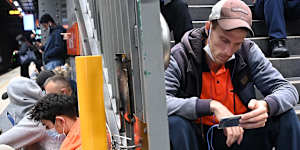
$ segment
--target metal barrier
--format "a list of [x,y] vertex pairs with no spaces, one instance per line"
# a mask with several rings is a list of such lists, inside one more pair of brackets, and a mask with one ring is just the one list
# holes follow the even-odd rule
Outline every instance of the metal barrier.
[[[104,85],[104,97],[107,121],[112,137],[115,149],[125,148],[148,149],[169,149],[169,144],[168,129],[164,82],[164,63],[166,67],[169,58],[170,42],[169,31],[165,22],[161,26],[159,0],[68,0],[66,5],[74,6],[70,8],[71,12],[68,16],[72,21],[78,23],[83,47],[83,51],[81,55],[103,55]],[[135,133],[140,133],[141,130],[146,134],[147,138],[140,138],[142,141],[135,141]],[[123,71],[119,69],[127,69],[123,74],[127,82],[119,82],[120,76],[117,74]],[[129,96],[122,97],[121,91]],[[135,120],[139,120],[139,124],[134,124]],[[121,103],[125,97],[125,105]],[[82,71],[77,66],[76,71]],[[124,91],[123,85],[128,88]],[[70,60],[74,63],[74,57]]]

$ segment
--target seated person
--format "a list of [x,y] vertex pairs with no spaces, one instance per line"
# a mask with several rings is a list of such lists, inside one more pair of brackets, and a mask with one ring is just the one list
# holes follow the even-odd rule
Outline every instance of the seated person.
[[170,29],[170,31],[174,31],[173,32],[175,43],[177,43],[181,41],[181,39],[185,32],[193,28],[191,17],[189,13],[188,7],[185,1],[186,0],[160,0],[160,6],[161,12],[165,19]]
[[42,89],[44,90],[44,84],[47,79],[55,75],[56,74],[52,71],[48,70],[42,70],[38,75],[36,79],[36,82],[41,88]]
[[72,68],[69,66],[70,65],[66,63],[64,66],[60,66],[55,68],[53,71],[56,75],[58,75],[62,76],[67,80],[69,81],[69,84],[72,90],[72,92],[73,96],[77,97],[77,85],[76,80],[75,82],[72,78],[71,80],[71,72]]
[[[252,23],[252,16],[250,8],[241,0],[222,0],[213,6],[209,19],[209,23],[204,27],[200,29],[194,29],[187,32],[179,43],[172,48],[169,66],[165,72],[166,98],[168,114],[170,141],[172,149],[177,150],[199,150],[211,148],[217,150],[272,150],[274,146],[278,150],[300,150],[300,124],[294,109],[293,108],[299,100],[297,89],[280,74],[263,54],[258,46],[252,41],[245,39],[248,33],[253,34],[251,27]],[[218,130],[214,128],[222,118],[235,116],[233,115],[241,115],[239,122],[239,126],[228,127]],[[264,99],[256,99],[256,95],[254,85],[264,95]]]
[[[64,76],[58,75],[56,75],[49,78],[45,81],[44,86],[43,86],[46,92],[46,94],[54,93],[59,94],[63,94],[74,97],[74,99],[77,101],[74,101],[76,106],[78,106],[77,94],[78,93],[73,92],[73,89],[71,85],[70,80],[66,79]],[[77,91],[76,88],[75,86],[75,91]],[[78,107],[77,108],[77,113],[78,111]]]
[[30,118],[36,121],[41,122],[45,125],[47,129],[50,129],[54,127],[59,134],[63,134],[67,136],[66,137],[62,144],[60,149],[63,150],[75,150],[81,147],[80,128],[79,118],[77,118],[77,106],[73,104],[75,103],[73,102],[77,100],[72,97],[66,95],[52,94],[48,94],[39,101],[34,107],[30,114]]
[[3,112],[0,116],[0,127],[4,133],[0,134],[0,144],[5,144],[11,146],[16,149],[24,148],[34,150],[45,150],[58,149],[61,143],[63,138],[60,138],[58,134],[46,130],[43,126],[36,123],[28,119],[28,112],[32,109],[34,105],[43,95],[41,88],[32,80],[27,78],[21,77],[17,77],[12,80],[9,84],[7,88],[7,92],[10,103]]
[[29,60],[29,58],[21,60],[21,57],[27,55],[27,51],[30,50],[31,46],[31,45],[28,41],[24,35],[20,34],[16,37],[16,41],[17,39],[19,46],[20,44],[19,50],[15,50],[14,53],[14,54],[18,54],[19,55],[20,69],[20,74],[21,76],[29,78],[29,67],[31,60]]
[[69,81],[64,77],[59,75],[56,75],[49,78],[45,81],[44,86],[43,86],[47,94],[51,93],[64,94],[70,96],[73,94],[72,88]]
[[286,20],[290,19],[288,20],[300,19],[300,1],[298,0],[252,0],[253,2],[256,1],[255,4],[254,14],[260,19],[264,19],[265,22],[267,26],[268,32],[268,34],[270,38],[269,43],[270,47],[270,51],[269,51],[272,57],[289,57],[289,52],[286,45],[286,40],[287,36],[286,31]]

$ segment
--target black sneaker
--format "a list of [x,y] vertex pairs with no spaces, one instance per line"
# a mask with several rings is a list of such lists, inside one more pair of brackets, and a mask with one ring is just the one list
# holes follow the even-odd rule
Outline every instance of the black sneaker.
[[2,100],[4,100],[8,98],[8,96],[7,92],[6,92],[2,94]]
[[288,50],[286,46],[286,40],[284,39],[272,39],[271,41],[270,39],[271,53],[271,57],[276,58],[282,58],[289,57],[290,55]]

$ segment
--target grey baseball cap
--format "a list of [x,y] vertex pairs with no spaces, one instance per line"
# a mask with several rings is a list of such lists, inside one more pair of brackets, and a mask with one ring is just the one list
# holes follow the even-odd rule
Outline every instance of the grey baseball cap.
[[218,24],[220,25],[222,29],[227,30],[232,30],[238,28],[244,28],[248,30],[252,37],[253,35],[254,37],[254,33],[251,27],[252,25],[252,14],[250,8],[241,0],[221,0],[213,6],[209,19],[210,21],[217,20]]

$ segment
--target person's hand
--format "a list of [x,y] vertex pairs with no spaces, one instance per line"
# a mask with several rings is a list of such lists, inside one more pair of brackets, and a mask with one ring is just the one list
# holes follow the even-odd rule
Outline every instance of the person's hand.
[[224,128],[224,132],[225,136],[227,136],[226,144],[229,148],[233,143],[238,142],[236,143],[240,145],[241,141],[242,143],[244,131],[242,127],[238,126],[234,126],[236,127],[228,127]]
[[67,40],[71,38],[71,33],[59,33],[63,36],[63,40]]
[[38,48],[40,48],[44,45],[40,42],[36,41],[35,44],[35,46]]
[[[230,127],[224,128],[224,132],[225,136],[227,136],[226,144],[229,148],[233,143],[237,142],[237,144],[240,144],[242,142],[243,136],[244,131],[242,127],[237,126],[235,127]],[[212,100],[210,104],[210,106],[211,110],[219,121],[223,118],[226,117],[233,116],[233,115],[224,105],[217,101],[213,100]]]
[[248,108],[253,110],[247,113],[243,114],[240,120],[240,126],[246,129],[251,129],[255,128],[264,127],[268,117],[268,105],[266,101],[262,100],[257,100],[253,99],[249,102],[248,107]]
[[13,56],[14,55],[18,54],[19,51],[18,50],[14,50],[13,52]]
[[39,51],[42,55],[43,53],[43,52],[40,48]]

